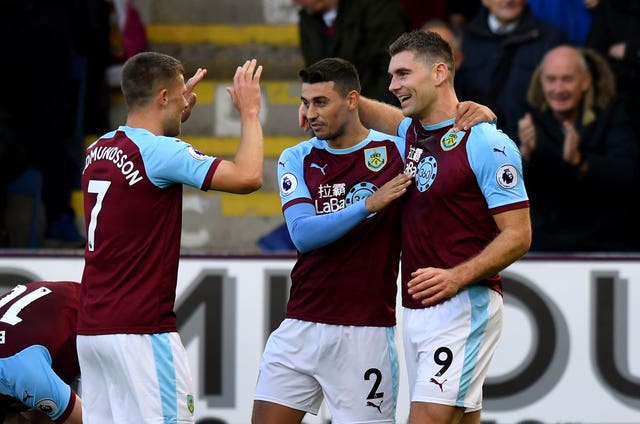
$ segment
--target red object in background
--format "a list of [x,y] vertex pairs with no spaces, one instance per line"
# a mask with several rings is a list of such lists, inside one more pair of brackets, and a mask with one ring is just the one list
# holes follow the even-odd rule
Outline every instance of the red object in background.
[[123,63],[130,57],[147,49],[148,43],[146,32],[145,25],[140,16],[138,11],[131,0],[126,0],[124,12],[120,8],[120,13],[124,13],[124,22],[122,22],[122,17],[118,15],[117,9],[111,1],[110,4],[110,47],[112,59],[112,63]]
[[427,1],[421,0],[399,0],[406,12],[411,30],[418,29],[426,22],[433,19],[448,21],[448,15],[447,0],[431,0]]
[[138,53],[145,51],[147,47],[147,39],[145,26],[137,10],[130,0],[126,4],[126,18],[124,27],[122,31],[124,50],[125,56],[128,58]]

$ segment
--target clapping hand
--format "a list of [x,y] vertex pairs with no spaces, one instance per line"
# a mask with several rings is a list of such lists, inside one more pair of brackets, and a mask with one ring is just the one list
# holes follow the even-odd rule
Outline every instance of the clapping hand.
[[531,155],[536,148],[536,130],[530,113],[526,113],[518,122],[518,131],[520,144],[519,148],[523,160],[526,161],[530,160]]

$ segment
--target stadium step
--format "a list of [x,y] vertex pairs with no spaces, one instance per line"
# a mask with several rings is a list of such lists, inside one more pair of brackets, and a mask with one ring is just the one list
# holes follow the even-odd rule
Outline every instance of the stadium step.
[[[263,101],[260,114],[265,140],[264,184],[262,189],[249,195],[241,195],[185,189],[182,248],[230,252],[252,253],[259,250],[256,244],[258,239],[282,223],[277,177],[277,159],[283,149],[310,137],[297,125],[297,112],[300,102],[300,85],[297,74],[304,64],[299,49],[296,7],[290,0],[238,0],[232,1],[188,0],[133,0],[146,26],[149,49],[172,55],[184,62],[186,78],[192,75],[198,67],[207,68],[207,76],[197,87],[198,103],[188,121],[183,124],[181,138],[204,153],[230,159],[235,153],[239,142],[240,130],[239,115],[235,109],[226,90],[231,85],[235,69],[247,59],[256,58],[264,67],[261,84]],[[114,128],[124,123],[126,116],[124,99],[117,88],[112,91],[110,121]],[[71,201],[78,216],[82,216],[82,193],[76,190]],[[95,137],[89,137],[87,142],[92,142]]]
[[[240,126],[239,115],[235,109],[225,87],[232,86],[232,80],[207,80],[201,82],[196,88],[197,104],[188,121],[183,124],[182,133],[184,138],[191,136],[240,137]],[[301,139],[307,135],[298,127],[298,108],[300,104],[300,85],[299,81],[281,80],[263,80],[261,85],[263,101],[261,107],[260,117],[265,137],[293,137]],[[111,98],[110,122],[113,128],[122,124],[126,118],[126,107],[124,99],[120,93],[112,93]]]

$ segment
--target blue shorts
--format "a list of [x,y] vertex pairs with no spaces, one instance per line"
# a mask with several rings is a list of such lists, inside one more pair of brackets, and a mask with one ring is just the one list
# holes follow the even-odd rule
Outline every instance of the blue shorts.
[[53,370],[51,366],[51,357],[47,349],[40,345],[33,345],[7,358],[0,358],[0,393],[16,398],[28,407],[42,412],[54,420],[58,419],[66,410],[69,405],[73,393],[69,385],[64,382]]

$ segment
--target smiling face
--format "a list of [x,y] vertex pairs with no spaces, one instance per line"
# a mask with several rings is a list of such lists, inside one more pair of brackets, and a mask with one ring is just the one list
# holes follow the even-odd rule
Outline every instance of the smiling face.
[[502,24],[506,24],[519,20],[524,10],[526,4],[526,0],[482,0],[483,5],[489,9],[490,13],[495,16],[498,21]]
[[392,56],[389,65],[389,73],[391,76],[391,81],[389,89],[398,99],[404,115],[409,117],[421,119],[425,116],[432,110],[437,98],[436,87],[433,70],[433,66],[429,66],[424,59],[419,58],[413,51],[406,50]]
[[339,92],[335,90],[335,82],[302,83],[301,98],[305,111],[305,115],[316,137],[322,140],[335,140],[340,138],[345,132],[349,118],[349,102],[348,97],[342,96]]
[[543,61],[540,79],[542,90],[547,103],[555,115],[564,119],[578,114],[580,105],[591,84],[591,78],[586,64],[577,50],[571,47],[559,47],[548,52]]

